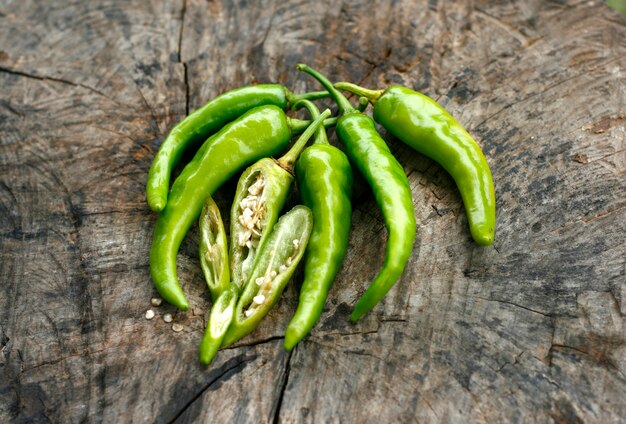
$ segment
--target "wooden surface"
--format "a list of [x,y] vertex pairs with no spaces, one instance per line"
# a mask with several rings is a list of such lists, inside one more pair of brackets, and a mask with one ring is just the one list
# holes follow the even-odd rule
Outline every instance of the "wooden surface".
[[[597,1],[389,1],[373,6],[369,2],[295,1],[19,1],[1,0],[0,7],[0,422],[599,422],[626,421],[626,290],[625,259],[626,19]],[[498,222],[495,246],[485,249],[472,244],[458,191],[442,168],[386,135],[411,181],[419,234],[405,275],[380,306],[355,326],[347,323],[350,310],[382,263],[386,234],[381,216],[362,179],[356,191],[350,250],[316,331],[290,354],[282,350],[282,333],[297,303],[298,276],[258,330],[234,347],[221,352],[207,370],[198,365],[196,353],[210,304],[197,259],[198,234],[195,228],[184,243],[179,258],[180,279],[193,307],[187,314],[162,305],[153,321],[143,319],[154,291],[149,277],[148,254],[155,217],[144,203],[144,186],[149,165],[168,130],[187,113],[226,89],[258,82],[282,82],[296,91],[320,88],[313,80],[294,71],[296,62],[307,62],[337,80],[347,79],[373,88],[398,83],[426,92],[447,108],[479,141],[492,168],[497,194]],[[231,182],[216,197],[226,216],[234,186]],[[160,318],[169,311],[185,329],[177,334]]]

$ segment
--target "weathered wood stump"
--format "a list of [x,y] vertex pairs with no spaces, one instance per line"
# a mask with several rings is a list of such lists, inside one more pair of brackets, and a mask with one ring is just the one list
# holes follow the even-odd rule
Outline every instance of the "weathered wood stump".
[[[349,2],[222,2],[218,0],[66,2],[25,1],[0,3],[0,422],[551,422],[618,422],[626,419],[626,292],[625,259],[626,19],[597,1],[509,2],[431,1]],[[154,291],[149,277],[148,254],[155,217],[143,199],[148,167],[167,131],[187,113],[226,89],[258,82],[282,82],[296,91],[320,88],[316,82],[293,69],[296,62],[307,62],[337,80],[347,79],[373,88],[398,83],[423,91],[443,104],[482,144],[496,183],[498,222],[495,246],[483,249],[471,241],[460,197],[450,177],[436,164],[385,135],[411,180],[419,234],[405,275],[380,306],[356,325],[348,324],[348,313],[381,264],[387,235],[382,218],[364,181],[358,182],[349,254],[329,298],[327,308],[314,332],[290,354],[281,348],[284,329],[297,304],[298,276],[260,328],[237,345],[221,352],[209,368],[200,367],[196,353],[210,304],[197,259],[197,230],[191,232],[178,256],[181,281],[193,308],[186,314],[161,305],[154,320],[143,319]],[[217,201],[226,216],[234,182],[219,191]],[[161,318],[170,312],[185,331],[176,334]]]

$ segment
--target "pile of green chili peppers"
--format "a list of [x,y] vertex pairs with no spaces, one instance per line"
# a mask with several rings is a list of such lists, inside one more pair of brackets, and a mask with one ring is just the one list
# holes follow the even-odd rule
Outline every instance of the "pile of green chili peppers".
[[[290,350],[310,332],[320,317],[330,288],[341,267],[347,251],[351,221],[352,167],[356,167],[370,186],[381,210],[388,233],[384,262],[371,283],[354,307],[350,320],[355,321],[374,308],[400,278],[410,257],[416,235],[416,223],[410,186],[403,169],[377,131],[375,122],[406,144],[442,165],[457,184],[465,207],[471,235],[475,242],[485,246],[493,243],[495,230],[495,192],[490,169],[480,148],[467,132],[440,106],[427,96],[404,87],[393,86],[383,90],[370,90],[348,82],[331,83],[326,77],[305,65],[298,65],[296,69],[312,75],[326,90],[295,95],[282,85],[272,84],[243,87],[220,95],[191,114],[173,128],[162,144],[149,171],[146,190],[149,207],[158,213],[150,255],[150,272],[156,289],[165,300],[182,310],[190,308],[177,278],[176,258],[181,242],[195,222],[200,222],[200,262],[212,299],[212,308],[200,348],[200,362],[208,364],[221,347],[228,346],[253,331],[276,303],[302,259],[303,276],[298,307],[285,332],[284,347]],[[242,171],[231,208],[229,234],[225,230],[220,211],[211,197],[225,182]],[[197,147],[197,152],[170,187],[170,176],[184,152]],[[329,109],[320,113],[313,101],[330,96],[338,105],[338,116],[331,118]],[[310,121],[287,117],[286,111],[308,109]],[[325,131],[333,126],[344,150],[330,144]],[[295,185],[302,203],[284,212]],[[361,96],[355,108],[339,90],[344,90]],[[363,112],[370,102],[373,106],[373,119]],[[293,135],[300,135],[290,148]],[[279,159],[273,158],[287,150]]]

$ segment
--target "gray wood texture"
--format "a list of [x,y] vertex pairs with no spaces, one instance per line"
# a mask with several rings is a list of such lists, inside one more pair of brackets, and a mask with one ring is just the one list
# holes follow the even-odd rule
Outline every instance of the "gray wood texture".
[[[597,1],[385,1],[379,2],[198,0],[158,1],[1,1],[0,17],[0,422],[378,422],[623,422],[626,418],[626,290],[625,261],[626,19]],[[184,314],[162,305],[153,321],[143,318],[154,292],[149,276],[148,255],[155,218],[143,200],[148,167],[167,131],[189,112],[224,90],[259,82],[281,82],[297,91],[319,89],[317,82],[293,69],[297,62],[307,62],[336,80],[350,80],[373,88],[402,83],[436,98],[473,134],[485,151],[496,183],[498,222],[495,246],[484,249],[472,243],[458,190],[441,167],[385,135],[410,179],[419,231],[410,262],[402,279],[375,310],[354,326],[347,322],[351,308],[381,265],[386,237],[383,220],[363,180],[358,181],[349,252],[318,327],[291,354],[282,350],[282,333],[297,303],[298,275],[275,309],[252,335],[219,354],[209,368],[200,367],[196,355],[210,303],[197,260],[198,230],[192,230],[179,255],[179,276],[193,308]],[[228,183],[216,197],[225,216],[235,183]],[[177,334],[161,318],[169,312],[185,329]]]

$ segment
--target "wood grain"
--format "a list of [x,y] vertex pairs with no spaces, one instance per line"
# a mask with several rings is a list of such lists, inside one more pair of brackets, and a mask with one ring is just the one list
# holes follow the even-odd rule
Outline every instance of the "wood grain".
[[[622,422],[626,417],[626,218],[626,42],[626,19],[597,1],[382,1],[373,6],[370,2],[201,0],[157,1],[47,2],[2,0],[0,8],[0,422]],[[380,306],[354,326],[347,322],[352,307],[382,263],[387,230],[365,182],[357,179],[350,249],[317,328],[290,354],[281,349],[284,329],[296,307],[300,275],[289,286],[279,304],[252,335],[219,354],[209,368],[202,368],[195,357],[210,304],[197,259],[198,234],[194,228],[179,254],[179,276],[193,308],[185,314],[161,305],[154,320],[143,319],[154,292],[149,278],[148,255],[155,217],[144,202],[144,186],[150,162],[168,130],[189,112],[224,90],[259,82],[281,82],[296,91],[320,89],[313,80],[293,69],[297,62],[307,62],[335,80],[350,80],[374,88],[398,83],[423,91],[444,106],[480,141],[496,181],[498,223],[495,246],[484,249],[472,243],[459,193],[443,169],[382,132],[410,178],[419,233],[406,273]],[[215,196],[222,211],[228,211],[234,185],[231,181]],[[185,329],[177,334],[161,318],[169,312]]]

